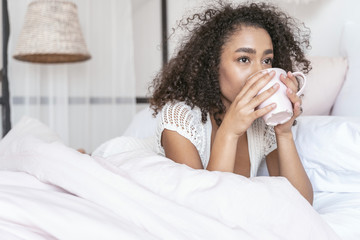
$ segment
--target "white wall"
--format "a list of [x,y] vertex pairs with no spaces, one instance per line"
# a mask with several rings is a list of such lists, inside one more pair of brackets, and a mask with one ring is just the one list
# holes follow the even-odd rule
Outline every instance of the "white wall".
[[289,13],[305,23],[311,29],[312,33],[311,43],[312,49],[309,54],[311,55],[324,56],[342,56],[340,45],[341,35],[344,24],[348,21],[360,22],[360,16],[358,12],[360,9],[360,2],[357,0],[317,0],[308,4],[296,5],[277,1],[281,3],[279,5],[289,12]]
[[[288,3],[292,0],[275,0],[270,2],[277,4],[291,15],[303,21],[307,26],[311,28],[312,33],[311,44],[313,48],[308,55],[335,56],[341,56],[340,45],[341,34],[344,23],[349,20],[360,22],[360,15],[358,12],[360,9],[360,1],[356,0],[308,0],[309,4],[300,4]],[[132,0],[134,43],[136,86],[136,96],[143,97],[147,95],[147,87],[155,75],[161,68],[162,63],[161,42],[161,0]],[[194,11],[208,2],[203,0],[168,0],[168,33],[171,33],[173,28],[178,20],[186,13]],[[173,55],[178,35],[177,33],[169,40],[169,55]],[[2,68],[2,60],[0,57],[0,65]],[[236,0],[239,2],[244,2],[241,0]],[[2,50],[0,47],[0,55]],[[294,2],[301,2],[299,0]]]
[[[312,48],[308,53],[309,55],[320,56],[342,56],[340,45],[343,26],[347,21],[351,21],[360,22],[360,1],[356,0],[293,0],[274,0],[269,2],[276,4],[291,15],[303,22],[311,29],[311,42]],[[160,42],[161,30],[160,5],[160,0],[135,0],[142,1],[142,5],[134,10],[135,54],[135,59],[137,86],[137,96],[143,96],[146,94],[146,87],[154,75],[161,67],[161,51]],[[184,15],[195,11],[205,5],[209,1],[199,0],[168,0],[168,34],[172,33],[172,28],[176,26],[177,21]],[[169,40],[169,55],[171,56],[174,52],[177,41],[180,35],[177,31]],[[295,3],[297,2],[309,2],[305,4]],[[237,0],[237,2],[244,2],[244,0]]]
[[[356,0],[293,0],[274,0],[272,1],[267,1],[277,5],[292,16],[305,23],[311,30],[311,41],[312,49],[309,53],[309,55],[325,56],[340,56],[340,41],[342,29],[345,22],[350,20],[360,22],[360,16],[359,12],[360,8],[360,1]],[[184,12],[192,12],[196,9],[204,5],[207,1],[199,0],[179,0],[177,1],[169,1],[168,17],[169,27],[175,26],[177,20],[182,17]],[[175,50],[174,41],[170,41],[170,54]],[[247,2],[243,0],[231,1],[234,2]],[[297,2],[309,2],[305,4],[295,3]]]
[[160,0],[132,0],[133,24],[135,65],[136,89],[136,96],[142,97],[146,96],[148,84],[159,70],[162,65],[161,36],[161,4]]
[[[360,22],[360,15],[358,12],[360,9],[360,1],[356,0],[308,0],[309,4],[300,4],[288,3],[292,0],[275,0],[270,2],[277,4],[291,15],[303,21],[307,26],[311,28],[312,34],[311,44],[313,48],[309,53],[310,55],[333,56],[337,56],[341,55],[340,48],[340,42],[343,25],[346,21],[350,20]],[[142,97],[147,96],[147,88],[149,83],[160,69],[162,64],[161,54],[161,5],[160,0],[132,0],[134,39],[135,68],[136,80],[136,95]],[[171,28],[175,26],[177,21],[187,12],[192,12],[197,8],[201,7],[208,1],[200,0],[168,0],[168,33],[172,32]],[[169,55],[173,54],[177,40],[176,35],[170,38],[169,47]],[[0,67],[2,67],[2,58],[0,58]],[[2,39],[2,31],[0,31],[0,39]],[[0,54],[2,54],[2,48],[0,48]],[[244,2],[241,0],[237,0],[237,2]],[[294,2],[301,2],[299,0]],[[1,25],[2,18],[0,18]]]

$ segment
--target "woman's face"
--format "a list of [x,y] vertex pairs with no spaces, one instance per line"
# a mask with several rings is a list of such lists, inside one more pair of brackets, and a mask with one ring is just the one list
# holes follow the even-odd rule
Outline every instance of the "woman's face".
[[223,46],[220,59],[219,78],[221,92],[224,105],[228,108],[242,88],[249,77],[260,70],[272,67],[273,53],[273,47],[271,38],[267,31],[261,28],[241,26],[241,30],[236,31]]

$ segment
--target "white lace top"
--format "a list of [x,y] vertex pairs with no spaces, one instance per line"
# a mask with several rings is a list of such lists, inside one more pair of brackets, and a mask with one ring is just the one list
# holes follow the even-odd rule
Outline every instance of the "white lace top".
[[[210,157],[211,137],[212,127],[209,114],[208,113],[206,124],[202,123],[201,118],[201,112],[199,108],[195,107],[194,109],[182,102],[178,102],[176,103],[169,103],[164,106],[160,113],[156,134],[157,147],[157,152],[164,156],[164,150],[161,144],[161,136],[164,129],[175,131],[191,141],[197,149],[201,159],[204,169],[206,168]],[[265,156],[275,149],[277,148],[274,130],[272,127],[267,126],[261,118],[255,120],[251,127],[247,131],[248,144],[251,167],[250,174],[251,178],[257,175],[257,172],[261,162],[265,159]]]

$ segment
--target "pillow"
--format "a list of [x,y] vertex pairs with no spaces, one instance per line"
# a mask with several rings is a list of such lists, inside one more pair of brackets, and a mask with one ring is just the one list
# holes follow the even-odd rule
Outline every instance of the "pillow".
[[302,160],[303,165],[312,183],[314,191],[339,192],[360,192],[360,117],[319,116],[304,116],[298,118],[298,124],[293,128],[295,142],[299,155]]
[[155,134],[155,133],[157,125],[157,119],[152,116],[153,111],[148,107],[147,107],[142,110],[135,114],[135,115],[129,126],[128,126],[123,135],[124,136],[128,136],[140,138],[148,138],[156,135]]
[[62,141],[58,134],[51,129],[46,125],[38,120],[27,116],[23,116],[20,120],[7,134],[1,141],[0,148],[0,152],[4,151],[10,146],[9,144],[15,140],[13,139],[20,139],[27,136],[33,136],[42,140],[47,143],[58,142],[62,143]]
[[357,105],[360,101],[360,97],[359,93],[360,87],[360,62],[359,57],[360,53],[360,49],[358,45],[360,41],[359,28],[360,30],[360,23],[348,22],[344,25],[344,29],[341,41],[342,48],[343,54],[347,56],[349,63],[349,67],[345,82],[335,102],[333,110],[331,114],[339,116],[360,116],[360,107]]
[[131,151],[140,152],[156,152],[156,147],[155,145],[156,141],[155,136],[146,138],[142,138],[131,136],[121,136],[109,140],[105,142],[98,147],[92,152],[91,156],[95,156],[105,158],[126,152],[133,152]]
[[330,115],[331,109],[334,103],[344,81],[346,75],[347,69],[347,62],[346,58],[340,57],[330,57],[310,56],[309,59],[312,64],[312,69],[307,76],[307,82],[305,87],[302,107],[303,107],[303,115]]

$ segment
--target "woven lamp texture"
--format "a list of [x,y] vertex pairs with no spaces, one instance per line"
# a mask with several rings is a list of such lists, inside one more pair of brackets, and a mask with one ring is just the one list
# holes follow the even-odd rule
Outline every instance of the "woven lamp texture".
[[77,12],[77,7],[74,3],[60,0],[38,0],[29,4],[26,15],[24,25],[19,37],[15,51],[14,58],[18,60],[39,63],[59,63],[85,61],[91,57],[87,49],[81,30]]

